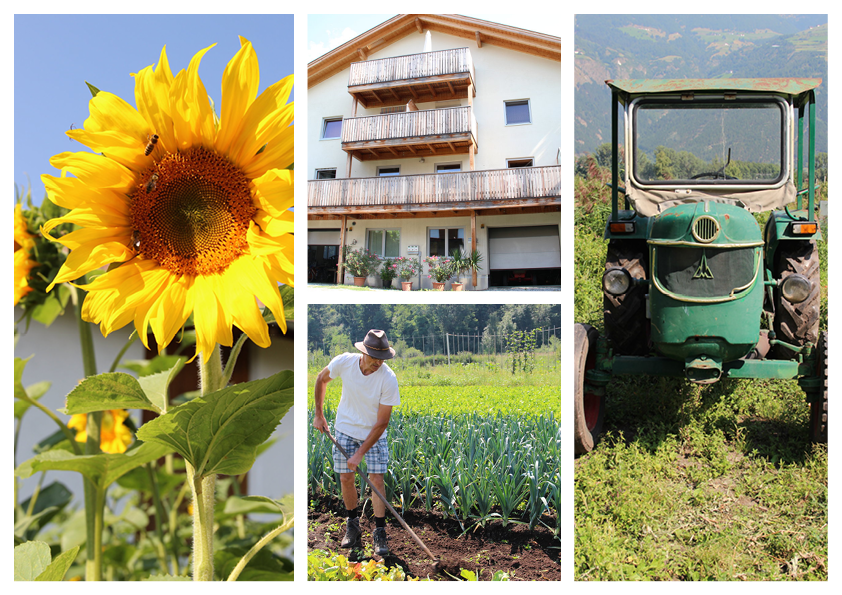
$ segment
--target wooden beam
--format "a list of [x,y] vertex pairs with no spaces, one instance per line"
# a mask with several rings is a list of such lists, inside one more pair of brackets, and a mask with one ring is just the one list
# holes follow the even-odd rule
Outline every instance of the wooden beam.
[[476,31],[476,39],[477,47],[480,48],[482,47],[482,44],[480,31]]
[[469,165],[470,171],[475,171],[475,146],[473,142],[469,146]]
[[389,146],[389,147],[386,148],[397,157],[401,158],[401,155],[396,151],[394,147]]
[[379,102],[382,104],[384,104],[384,100],[379,96],[375,90],[371,90],[372,93],[378,101]]
[[450,90],[451,94],[455,95],[456,93],[452,84],[450,81],[447,81],[447,84]]
[[336,281],[337,285],[342,285],[344,280],[344,254],[345,236],[347,221],[347,215],[343,214],[341,217],[341,223],[340,242],[337,266],[337,277]]
[[430,150],[433,155],[437,154],[436,153],[436,151],[434,148],[431,144],[426,144],[426,145]]
[[[476,210],[471,210],[471,248],[472,254],[476,249],[477,244],[476,237]],[[477,271],[473,269],[472,274],[472,283],[475,290],[477,286]]]
[[367,59],[365,52],[363,48],[358,48],[357,52],[360,57],[361,61],[366,61]]
[[397,93],[394,88],[389,88],[390,93],[392,94],[397,101],[402,102],[403,100]]
[[420,20],[417,16],[414,21],[415,23],[416,28],[419,33],[419,34],[423,34],[423,28]]
[[352,169],[352,165],[354,153],[353,151],[348,152],[346,160],[346,173],[345,178],[351,178]]
[[437,97],[437,95],[431,84],[427,84],[426,86],[430,91],[434,99],[435,98]]

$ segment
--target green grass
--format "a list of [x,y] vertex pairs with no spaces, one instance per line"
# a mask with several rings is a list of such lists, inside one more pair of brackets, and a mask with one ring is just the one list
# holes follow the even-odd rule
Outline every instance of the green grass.
[[[677,378],[616,377],[608,387],[604,437],[593,451],[575,461],[574,500],[574,571],[576,580],[828,580],[827,448],[808,443],[808,406],[796,381],[726,380],[703,388]],[[576,231],[575,320],[603,329],[600,281],[604,265],[605,244],[597,230],[603,223],[582,217]],[[827,241],[819,243],[822,266],[822,328],[827,328]]]

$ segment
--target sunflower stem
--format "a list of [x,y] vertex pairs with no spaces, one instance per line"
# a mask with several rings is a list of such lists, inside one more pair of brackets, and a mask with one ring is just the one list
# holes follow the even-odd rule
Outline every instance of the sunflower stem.
[[[102,559],[101,545],[102,541],[102,521],[104,513],[104,497],[92,482],[86,478],[84,484],[87,542],[86,581],[101,581]],[[96,375],[96,362],[91,327],[82,317],[83,292],[71,284],[71,295],[76,315],[85,377]],[[102,411],[87,414],[85,455],[100,454],[100,430]],[[86,283],[86,276],[82,276],[81,282]]]
[[[204,476],[199,474],[190,463],[185,463],[193,494],[193,519],[194,523],[193,542],[193,581],[213,581],[213,550],[215,487],[216,475],[212,474]],[[216,344],[206,362],[203,354],[199,354],[199,382],[202,396],[210,394],[223,388],[223,372],[219,345]]]

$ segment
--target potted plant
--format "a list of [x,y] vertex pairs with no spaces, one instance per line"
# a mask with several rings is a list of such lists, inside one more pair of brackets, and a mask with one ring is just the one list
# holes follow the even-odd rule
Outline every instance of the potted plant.
[[354,278],[354,282],[356,286],[364,286],[367,277],[376,271],[380,262],[380,257],[376,254],[367,249],[355,250],[346,245],[344,248],[344,265],[348,271]]
[[380,268],[379,273],[384,288],[391,288],[392,282],[397,275],[397,268],[394,259],[384,259]]
[[453,259],[449,257],[431,256],[424,259],[424,261],[428,266],[429,273],[428,278],[434,279],[433,284],[433,289],[443,291],[446,282],[453,274]]
[[483,257],[480,252],[474,249],[470,253],[458,249],[453,251],[452,256],[452,265],[455,273],[459,278],[459,282],[452,282],[452,290],[459,291],[463,290],[464,286],[467,282],[466,274],[475,271],[479,271],[481,262]]
[[417,259],[406,257],[398,257],[393,260],[397,274],[401,279],[402,289],[405,291],[411,291],[412,285],[411,278],[419,274],[420,264]]

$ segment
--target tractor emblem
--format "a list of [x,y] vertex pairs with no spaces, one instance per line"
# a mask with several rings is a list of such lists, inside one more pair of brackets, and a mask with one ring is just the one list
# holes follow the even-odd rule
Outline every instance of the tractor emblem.
[[706,255],[703,251],[700,264],[698,268],[692,278],[695,279],[714,279],[712,272],[707,263]]

